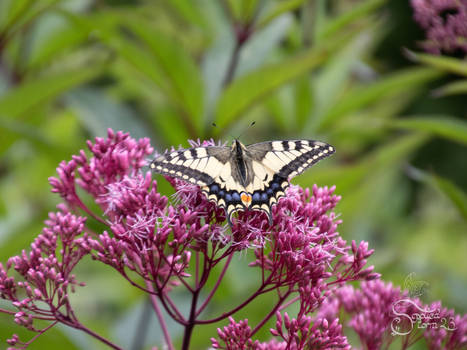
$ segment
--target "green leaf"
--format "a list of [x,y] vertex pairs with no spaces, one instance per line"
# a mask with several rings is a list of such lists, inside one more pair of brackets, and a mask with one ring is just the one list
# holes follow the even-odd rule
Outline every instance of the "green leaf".
[[8,91],[6,94],[0,97],[0,116],[16,117],[27,112],[38,105],[56,97],[68,90],[84,83],[94,78],[102,73],[104,65],[100,64],[87,66],[71,71],[56,73],[53,75],[38,77],[34,80],[23,83],[17,87]]
[[434,182],[439,190],[449,198],[462,216],[465,221],[467,221],[467,194],[460,188],[452,182],[445,178],[436,175],[432,175]]
[[123,130],[130,133],[133,137],[137,138],[148,137],[148,132],[147,127],[137,116],[133,111],[124,105],[116,102],[111,99],[99,90],[94,88],[80,88],[68,93],[66,97],[66,101],[76,113],[77,117],[81,120],[83,124],[89,131],[91,135],[96,136],[105,137],[109,127],[115,130]]
[[134,68],[135,72],[140,74],[154,83],[167,93],[170,88],[165,80],[164,74],[160,67],[154,63],[152,56],[149,52],[133,41],[125,38],[114,37],[113,39],[107,42],[111,47],[117,51],[120,57],[132,67]]
[[447,116],[416,116],[414,117],[409,117],[389,122],[389,125],[401,129],[422,131],[431,133],[459,143],[467,144],[467,122]]
[[284,0],[274,4],[276,5],[259,21],[258,26],[260,28],[266,26],[270,22],[284,13],[296,10],[299,7],[306,1],[304,0]]
[[433,96],[438,97],[440,97],[452,95],[458,95],[467,94],[467,80],[463,79],[465,80],[454,81],[456,82],[449,83],[433,91]]
[[255,12],[259,10],[258,8],[259,4],[259,0],[229,0],[228,3],[232,12],[234,18],[239,20],[245,23],[250,21],[253,19]]
[[410,166],[408,169],[410,176],[415,179],[425,183],[431,186],[439,191],[449,198],[459,212],[463,219],[467,221],[467,194],[460,188],[451,181],[445,178],[435,174],[423,171],[423,170]]
[[[304,40],[305,44],[311,42],[315,43],[319,42],[319,35],[323,29],[328,19],[327,10],[327,0],[317,0],[313,2],[309,2],[305,3],[302,9],[303,23],[302,28]],[[312,35],[308,34],[311,32]]]
[[175,145],[184,144],[191,137],[188,133],[182,119],[173,108],[169,108],[164,106],[159,106],[153,118],[155,130],[158,130],[159,137],[164,140],[160,144],[167,145]]
[[32,1],[30,0],[12,0],[10,1],[6,1],[2,3],[0,9],[2,10],[1,21],[0,32],[13,26],[16,21],[26,12],[31,5]]
[[313,103],[314,98],[309,77],[305,76],[298,79],[294,86],[294,91],[295,117],[298,126],[301,130],[303,128],[314,106]]
[[179,45],[173,40],[169,38],[163,33],[159,32],[152,27],[139,20],[130,19],[127,23],[132,31],[147,44],[154,61],[153,63],[158,65],[170,87],[170,95],[182,108],[186,114],[187,120],[195,131],[196,136],[200,134],[202,125],[201,120],[203,112],[203,84],[200,73],[192,57]]
[[405,54],[412,60],[416,62],[422,63],[445,72],[449,72],[462,75],[467,77],[467,65],[465,60],[458,59],[450,57],[418,53],[409,50],[405,50]]
[[[218,97],[222,90],[223,82],[231,59],[231,55],[235,46],[235,40],[234,36],[229,25],[229,21],[225,16],[225,12],[221,10],[220,2],[214,2],[207,0],[208,12],[209,18],[216,34],[214,39],[203,55],[201,66],[202,66],[203,79],[205,84],[205,89],[206,117],[213,118],[213,110]],[[207,122],[212,122],[212,119]]]
[[90,32],[90,28],[84,26],[80,26],[70,21],[69,23],[49,35],[46,40],[42,40],[38,48],[34,51],[33,51],[25,69],[33,69],[44,65],[57,58],[61,53],[82,43],[88,39]]
[[369,52],[375,44],[379,37],[378,33],[380,28],[376,25],[372,25],[363,31],[357,36],[340,47],[327,61],[321,70],[314,77],[312,82],[315,96],[315,105],[312,112],[309,116],[305,129],[303,131],[304,134],[314,133],[316,125],[319,125],[322,119],[328,112],[331,109],[341,102],[341,97],[351,84],[353,77],[352,71],[364,58]]
[[166,4],[171,6],[187,21],[204,28],[207,28],[207,24],[205,19],[203,16],[203,12],[201,9],[202,7],[190,0],[172,0]]
[[240,52],[238,65],[236,66],[235,77],[239,77],[247,72],[257,68],[264,63],[265,60],[270,57],[274,51],[287,34],[287,31],[293,22],[293,17],[289,14],[284,14],[273,21],[267,26],[255,32],[251,39],[247,41]]
[[394,94],[399,94],[405,91],[410,91],[429,82],[442,76],[444,73],[432,68],[421,68],[420,67],[407,69],[391,74],[384,78],[373,83],[359,86],[347,93],[343,99],[331,109],[322,119],[321,128],[327,128],[340,119],[351,113],[372,103],[377,102],[380,98]]
[[351,23],[361,18],[364,18],[368,16],[375,10],[382,6],[387,0],[368,0],[366,1],[361,1],[348,10],[339,16],[327,22],[322,28],[318,34],[318,39],[322,40],[326,38],[332,37],[336,33],[341,30],[342,30]]
[[3,28],[0,28],[0,34],[3,30],[7,30],[7,36],[9,37],[13,36],[39,16],[47,10],[49,9],[61,0],[45,0],[41,1],[21,0],[12,1],[13,5],[11,6]]
[[[370,168],[377,167],[394,167],[395,164],[407,159],[412,153],[424,144],[430,139],[430,136],[425,133],[417,133],[419,132],[405,135],[383,145],[363,159],[363,163]],[[367,174],[371,175],[371,171]]]
[[240,114],[244,112],[255,103],[282,85],[298,77],[317,66],[324,61],[327,56],[327,51],[322,48],[318,49],[311,49],[301,54],[283,61],[279,63],[266,66],[239,78],[229,85],[220,98],[217,106],[216,119],[220,130],[225,130]]
[[[403,161],[407,159],[411,154],[429,140],[429,136],[423,133],[415,133],[400,137],[379,147],[365,157],[360,160],[356,164],[326,168],[315,167],[308,175],[302,175],[301,184],[309,187],[316,183],[323,185],[331,185],[335,184],[338,188],[340,193],[344,195],[348,192],[350,192],[365,182],[367,177],[372,176],[377,171],[396,168]],[[336,147],[336,156],[339,155],[340,149]]]

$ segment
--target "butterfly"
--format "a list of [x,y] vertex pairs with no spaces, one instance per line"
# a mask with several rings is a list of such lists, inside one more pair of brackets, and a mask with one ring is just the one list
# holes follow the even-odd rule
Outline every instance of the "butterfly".
[[180,179],[199,186],[209,201],[215,202],[219,207],[224,208],[229,225],[232,226],[232,214],[239,210],[259,210],[265,212],[272,224],[271,207],[277,203],[280,198],[284,197],[291,178],[301,173],[322,159],[327,157],[336,152],[332,146],[323,142],[311,140],[300,140],[268,141],[245,146],[235,138],[230,147],[218,146],[196,147],[175,151],[156,157],[150,165],[153,172]]

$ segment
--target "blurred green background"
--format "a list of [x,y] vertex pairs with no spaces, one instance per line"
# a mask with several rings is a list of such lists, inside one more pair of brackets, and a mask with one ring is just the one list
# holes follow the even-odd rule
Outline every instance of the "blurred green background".
[[[302,186],[335,185],[342,200],[336,209],[344,221],[339,230],[345,240],[367,240],[376,251],[370,262],[385,280],[400,286],[411,272],[430,285],[422,299],[429,302],[439,299],[459,313],[467,313],[467,222],[467,72],[464,59],[422,54],[417,44],[425,36],[414,21],[408,0],[222,0],[123,1],[119,0],[0,0],[0,262],[22,251],[41,230],[48,213],[60,200],[50,192],[47,178],[54,175],[58,163],[85,148],[85,140],[106,134],[107,127],[128,132],[135,138],[148,136],[159,152],[171,146],[188,145],[187,139],[211,138],[227,141],[240,134],[245,144],[274,139],[303,138],[327,141],[336,147],[337,154],[292,181]],[[86,260],[77,271],[78,280],[88,283],[72,297],[82,321],[126,349],[139,349],[138,341],[145,338],[148,344],[161,345],[157,323],[149,323],[147,338],[141,323],[148,308],[143,295],[123,281],[117,273],[98,263]],[[245,268],[245,258],[240,256],[215,299],[218,313],[226,305],[234,305],[255,286],[257,274]],[[34,343],[31,349],[76,349],[105,348],[83,334],[57,326]],[[0,314],[0,347],[15,332],[25,341],[33,336],[14,325],[12,317]],[[207,348],[217,326],[196,327],[193,348]],[[255,304],[255,311],[237,316],[260,320],[267,311],[267,304]],[[166,181],[160,178],[162,193],[171,193]],[[176,340],[182,330],[169,323]],[[181,306],[188,302],[182,293],[176,298]],[[267,330],[259,336],[269,338]]]

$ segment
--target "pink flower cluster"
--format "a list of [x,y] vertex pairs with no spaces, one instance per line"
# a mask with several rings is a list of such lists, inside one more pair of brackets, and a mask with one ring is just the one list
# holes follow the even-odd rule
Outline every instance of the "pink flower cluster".
[[[6,265],[0,264],[0,297],[11,302],[13,308],[0,311],[14,315],[15,323],[37,332],[37,336],[25,343],[15,335],[7,342],[12,346],[26,347],[39,336],[58,323],[79,329],[114,349],[121,349],[116,344],[84,326],[74,313],[69,297],[82,284],[76,281],[72,271],[84,256],[90,256],[98,263],[107,264],[120,273],[122,280],[149,295],[164,337],[161,341],[169,349],[175,348],[162,313],[162,309],[184,329],[181,349],[189,349],[193,328],[228,320],[229,324],[218,331],[218,337],[211,339],[212,347],[222,349],[320,349],[351,348],[342,330],[344,324],[337,317],[337,310],[343,307],[348,315],[358,315],[348,324],[356,330],[364,344],[376,347],[382,343],[381,333],[389,328],[390,317],[385,314],[392,302],[400,296],[399,291],[385,288],[380,282],[363,282],[361,292],[345,286],[348,281],[370,281],[380,277],[366,261],[373,252],[365,242],[346,244],[337,231],[340,222],[333,210],[340,198],[334,194],[334,188],[314,186],[311,190],[291,185],[286,195],[274,208],[272,225],[264,213],[256,211],[240,212],[231,228],[227,225],[224,211],[206,199],[198,187],[175,179],[167,178],[177,192],[172,201],[160,194],[150,172],[142,171],[153,151],[148,139],[134,140],[126,133],[109,131],[107,139],[96,138],[95,143],[88,142],[89,152],[82,151],[69,162],[62,162],[57,169],[58,177],[49,179],[53,192],[60,194],[64,201],[46,222],[46,227],[31,245],[30,250],[9,259]],[[232,307],[208,318],[204,314],[227,274],[233,256],[248,251],[246,264],[257,271],[257,285],[250,295]],[[248,308],[251,302],[266,293],[272,296],[270,309],[257,324],[249,326],[248,320],[236,321],[233,317],[238,311]],[[437,332],[426,333],[432,344],[445,344],[448,337],[452,344],[462,344],[465,328],[458,326],[459,333],[450,333],[441,338]],[[173,288],[182,289],[190,296],[190,308],[182,311],[172,297]],[[275,328],[270,329],[271,340],[265,342],[255,338],[258,331],[275,321]],[[50,321],[49,325],[41,329],[35,326],[35,319]],[[453,315],[456,326],[467,324],[466,319]],[[365,294],[370,289],[374,299]],[[214,145],[211,140],[202,145]],[[377,316],[378,311],[387,316]],[[364,328],[369,321],[371,328]],[[352,309],[350,299],[355,303]]]
[[409,293],[380,280],[362,282],[359,289],[347,285],[337,289],[324,301],[316,317],[326,319],[330,322],[336,322],[338,315],[344,315],[348,318],[345,322],[347,326],[355,331],[364,347],[370,350],[387,348],[398,337],[402,337],[402,348],[405,349],[424,338],[428,348],[434,350],[467,349],[467,315],[462,316],[456,315],[454,311],[442,307],[439,301],[426,306],[418,298],[409,298]]
[[422,44],[423,48],[427,51],[435,54],[448,53],[460,53],[463,57],[467,52],[467,0],[411,0],[415,19],[425,31],[427,39]]

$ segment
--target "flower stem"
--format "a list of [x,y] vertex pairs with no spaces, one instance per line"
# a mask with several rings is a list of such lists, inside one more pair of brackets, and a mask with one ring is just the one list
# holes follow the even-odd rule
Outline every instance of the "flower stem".
[[197,310],[196,315],[197,317],[204,310],[215,293],[219,286],[227,270],[233,256],[233,251],[228,257],[226,262],[220,275],[217,280],[215,285],[212,289],[210,293],[205,300],[199,309]]
[[193,294],[192,302],[187,326],[185,328],[184,338],[183,339],[182,350],[187,350],[189,349],[190,341],[194,326],[195,326],[196,314],[196,306],[199,295],[200,289],[197,289]]
[[226,312],[219,316],[212,319],[206,320],[197,320],[196,323],[199,324],[208,324],[217,322],[230,316],[238,311],[247,305],[258,296],[266,291],[266,287],[270,280],[269,276],[265,283],[260,286],[254,293],[243,302],[241,304],[227,312]]
[[222,84],[224,87],[228,85],[232,80],[238,63],[241,49],[244,43],[240,41],[236,40],[234,49],[230,59],[227,71]]
[[83,210],[86,213],[99,222],[107,226],[109,226],[108,222],[105,221],[105,220],[98,216],[94,213],[84,204],[76,193],[74,193],[74,199],[79,208]]
[[280,297],[278,301],[274,307],[263,319],[251,332],[250,337],[254,335],[258,330],[262,328],[265,323],[272,317],[281,306],[287,297],[291,294],[291,290],[290,289],[281,297]]

